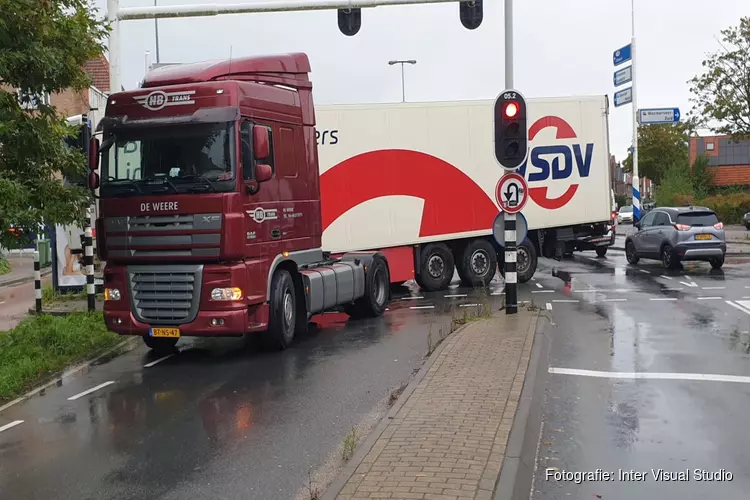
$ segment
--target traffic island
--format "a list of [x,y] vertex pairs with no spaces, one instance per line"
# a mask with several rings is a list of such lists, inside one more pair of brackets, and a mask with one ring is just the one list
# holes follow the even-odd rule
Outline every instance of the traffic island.
[[[449,337],[439,346],[387,415],[363,443],[323,497],[324,500],[356,500],[370,498],[411,499],[494,499],[528,498],[541,419],[541,405],[534,401],[539,383],[524,383],[528,371],[536,376],[539,367],[547,361],[541,349],[547,343],[537,328],[542,325],[537,311],[523,308],[515,315],[501,315],[467,324]],[[502,471],[502,484],[497,483]],[[535,343],[535,337],[543,338]]]

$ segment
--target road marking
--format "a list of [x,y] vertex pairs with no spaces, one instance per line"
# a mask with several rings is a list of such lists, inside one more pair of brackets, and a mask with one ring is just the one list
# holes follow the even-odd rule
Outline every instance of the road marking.
[[642,269],[639,270],[639,271],[646,274],[651,274],[650,271]]
[[459,307],[476,307],[480,305],[481,304],[472,303],[470,304],[460,304]]
[[415,300],[422,299],[425,297],[421,296],[410,296],[408,297],[403,297],[402,300]]
[[704,290],[722,290],[726,288],[725,286],[722,286],[718,287],[700,287]]
[[660,277],[668,280],[672,280],[673,278],[668,276],[662,275],[660,275]]
[[546,304],[546,309],[551,311],[552,309],[552,304],[548,302]]
[[691,277],[687,275],[683,275],[686,279],[691,280],[693,279]]
[[745,300],[737,300],[739,301],[734,301],[742,307],[748,310],[750,310],[750,302]]
[[147,368],[151,367],[174,356],[177,353],[173,353],[146,364],[142,366]]
[[574,290],[574,292],[584,293],[589,292],[600,292],[605,293],[610,292],[608,293],[615,292],[624,293],[638,291],[635,289],[589,289],[587,290]]
[[634,379],[680,380],[705,381],[727,382],[750,383],[750,376],[741,376],[714,374],[688,373],[660,372],[614,372],[550,367],[548,371],[552,374],[570,375],[585,376],[599,378]]
[[750,299],[750,296],[743,296],[742,299]]
[[493,296],[503,295],[506,293],[504,292],[491,292],[492,297]]
[[682,289],[682,287],[677,287],[675,288],[664,288],[661,290],[666,291],[681,291]]
[[541,283],[536,283],[536,286],[541,289],[542,287],[543,289],[543,285],[539,284]]
[[650,298],[651,301],[675,301],[678,299],[676,298]]
[[553,293],[556,291],[554,290],[532,290],[531,293]]
[[92,393],[98,390],[113,384],[116,382],[112,381],[109,381],[104,383],[85,391],[75,395],[68,398],[69,401],[73,401]]
[[449,295],[444,295],[444,298],[458,298],[467,297],[467,294],[447,294]]
[[697,283],[690,281],[692,282],[688,282],[680,281],[680,283],[688,287],[696,287],[698,286]]
[[619,302],[626,301],[629,299],[621,298],[617,298],[613,299],[604,299],[600,301],[602,302]]
[[414,310],[421,309],[433,309],[436,307],[433,305],[427,305],[423,306],[411,306],[408,308]]
[[0,427],[0,432],[2,432],[12,428],[23,423],[25,421],[23,420],[16,420]]
[[576,303],[580,302],[579,300],[567,299],[555,299],[551,302],[560,303]]
[[750,315],[750,310],[747,309],[738,303],[734,303],[731,301],[725,301],[726,303],[735,308]]
[[701,296],[696,299],[701,300],[721,300],[722,298],[723,297],[715,296]]

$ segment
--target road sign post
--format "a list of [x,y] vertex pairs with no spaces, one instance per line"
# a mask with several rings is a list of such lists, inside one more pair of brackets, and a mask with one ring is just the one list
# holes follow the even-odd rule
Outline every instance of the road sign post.
[[504,261],[506,314],[513,314],[517,313],[517,221],[516,214],[520,213],[528,199],[528,187],[524,177],[516,173],[508,172],[501,178],[496,186],[496,199],[502,211],[504,230],[504,235],[503,239],[505,243],[504,254]]

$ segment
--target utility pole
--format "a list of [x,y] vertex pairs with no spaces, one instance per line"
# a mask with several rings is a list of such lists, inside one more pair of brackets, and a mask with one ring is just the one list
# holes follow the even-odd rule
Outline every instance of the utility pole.
[[402,98],[402,102],[405,102],[405,84],[404,65],[407,64],[416,65],[417,61],[415,60],[392,60],[387,63],[392,66],[396,64],[400,64],[401,68],[401,76]]
[[[516,213],[506,212],[504,216],[505,244],[505,261],[504,265],[506,314],[517,314],[517,308],[517,238]],[[504,13],[505,35],[504,51],[505,69],[505,89],[514,89],[513,56],[513,5],[512,0],[504,0]]]

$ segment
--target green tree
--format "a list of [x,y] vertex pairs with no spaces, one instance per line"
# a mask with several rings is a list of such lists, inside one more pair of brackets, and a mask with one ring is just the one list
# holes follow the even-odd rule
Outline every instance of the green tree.
[[721,31],[721,50],[711,54],[703,62],[703,73],[690,80],[693,107],[692,116],[703,126],[718,134],[731,135],[738,138],[750,135],[750,17],[743,17],[738,25]]
[[661,182],[656,189],[655,195],[655,199],[657,206],[669,206],[680,205],[680,198],[685,198],[694,199],[693,184],[689,168],[685,165],[673,165],[664,171]]
[[61,174],[67,177],[85,174],[85,160],[80,152],[64,147],[64,139],[74,132],[54,109],[33,96],[51,94],[67,89],[87,89],[90,80],[82,68],[87,61],[100,56],[104,50],[103,41],[108,29],[104,21],[96,20],[96,10],[85,0],[0,0],[0,124],[0,244],[8,248],[19,243],[7,230],[11,224],[27,229],[29,233],[36,232],[39,224],[67,224],[82,220],[91,198],[87,190],[78,186],[65,186],[55,175]]
[[[638,126],[638,157],[639,177],[646,177],[659,184],[665,172],[673,166],[679,166],[686,169],[688,165],[688,136],[691,126],[690,122],[677,124],[642,125]],[[623,168],[628,172],[632,172],[632,151],[623,162]]]
[[693,163],[691,171],[691,179],[693,187],[693,192],[695,199],[702,200],[714,193],[713,178],[714,178],[713,173],[708,168],[709,160],[706,155],[699,155]]

